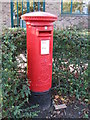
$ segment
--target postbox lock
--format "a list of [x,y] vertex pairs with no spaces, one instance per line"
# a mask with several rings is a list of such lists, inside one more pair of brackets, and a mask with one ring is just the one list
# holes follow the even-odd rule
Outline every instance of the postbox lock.
[[45,26],[45,30],[47,30],[47,26]]

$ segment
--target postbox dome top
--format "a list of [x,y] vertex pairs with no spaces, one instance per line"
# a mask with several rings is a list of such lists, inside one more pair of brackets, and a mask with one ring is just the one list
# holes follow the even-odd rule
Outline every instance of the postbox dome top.
[[22,19],[26,21],[48,21],[55,22],[53,21],[57,20],[57,16],[46,12],[42,12],[40,11],[38,12],[33,12],[27,13],[21,16]]

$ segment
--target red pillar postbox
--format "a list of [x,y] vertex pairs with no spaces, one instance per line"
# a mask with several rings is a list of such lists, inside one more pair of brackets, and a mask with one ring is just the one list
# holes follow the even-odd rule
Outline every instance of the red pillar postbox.
[[[35,97],[35,96],[39,95],[39,101],[40,101],[40,98],[43,103],[43,98],[45,102],[45,96],[50,96],[48,95],[46,95],[46,93],[48,94],[49,89],[50,90],[52,83],[52,62],[53,44],[53,23],[57,18],[58,17],[49,13],[43,12],[30,12],[32,13],[28,13],[21,16],[22,19],[26,21],[27,33],[27,63],[28,65],[27,70],[27,74],[30,85],[30,90],[33,92],[35,98],[34,98],[36,102],[37,97]],[[46,97],[46,99],[50,99],[47,97]],[[41,96],[44,96],[40,97],[41,94]]]

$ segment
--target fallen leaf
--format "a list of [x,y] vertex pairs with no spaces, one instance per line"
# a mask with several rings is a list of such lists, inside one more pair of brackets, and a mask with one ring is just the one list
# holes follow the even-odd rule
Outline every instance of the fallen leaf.
[[55,95],[55,99],[58,99],[59,97],[59,95]]
[[86,99],[85,98],[85,102],[88,102],[90,100]]
[[57,102],[57,99],[54,99],[55,102]]
[[61,97],[60,99],[63,101],[65,101],[64,98]]
[[67,100],[65,100],[65,99],[61,97],[62,98],[60,98],[63,103],[67,102]]

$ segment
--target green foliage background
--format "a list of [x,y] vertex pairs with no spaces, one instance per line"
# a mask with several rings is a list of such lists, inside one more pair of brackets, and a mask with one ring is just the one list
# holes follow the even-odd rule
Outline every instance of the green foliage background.
[[[60,86],[58,90],[60,94],[65,95],[71,96],[75,95],[77,99],[80,99],[88,101],[89,97],[89,91],[88,93],[89,85],[88,87],[89,82],[88,73],[88,68],[89,67],[85,68],[85,64],[88,64],[89,57],[88,50],[89,47],[88,42],[88,35],[86,31],[83,31],[75,29],[69,29],[65,30],[60,30],[62,31],[56,30],[54,31],[53,50],[53,86],[55,86],[59,83],[57,82],[60,81]],[[3,31],[2,38],[2,83],[3,107],[3,117],[12,117],[16,118],[25,117],[32,117],[36,115],[36,112],[29,112],[31,111],[29,107],[23,111],[24,110],[20,108],[26,103],[24,102],[28,102],[28,95],[30,95],[30,91],[28,87],[28,82],[26,78],[26,72],[24,77],[18,72],[19,70],[17,66],[16,57],[18,55],[23,51],[26,51],[26,30],[19,28],[17,29],[7,29]],[[70,68],[69,67],[72,63],[73,65],[73,72],[70,72]],[[79,72],[78,71],[78,67],[79,69],[80,67]]]
[[[54,38],[53,55],[53,82],[57,83],[55,82],[58,80],[60,80],[60,86],[59,91],[60,89],[61,94],[65,94],[71,96],[76,96],[77,99],[82,98],[80,99],[84,99],[83,100],[88,98],[89,96],[89,91],[88,93],[89,87],[88,69],[89,68],[84,65],[86,64],[88,65],[89,56],[88,52],[89,46],[89,40],[88,42],[89,37],[87,32],[85,30],[83,31],[75,29],[68,29],[66,30],[58,31],[54,31]],[[73,65],[73,70],[71,73],[70,69],[70,65]]]
[[26,49],[26,31],[23,29],[7,29],[3,31],[2,38],[2,97],[3,101],[2,110],[3,108],[2,114],[3,118],[8,117],[13,118],[30,117],[36,116],[36,112],[30,112],[31,109],[29,105],[26,109],[22,109],[26,102],[27,103],[28,101],[28,95],[30,95],[30,91],[28,85],[29,87],[26,75],[26,73],[24,73],[23,77],[22,74],[20,72],[20,68],[17,67],[18,64],[16,60],[16,56],[22,53],[22,51],[25,51]]

